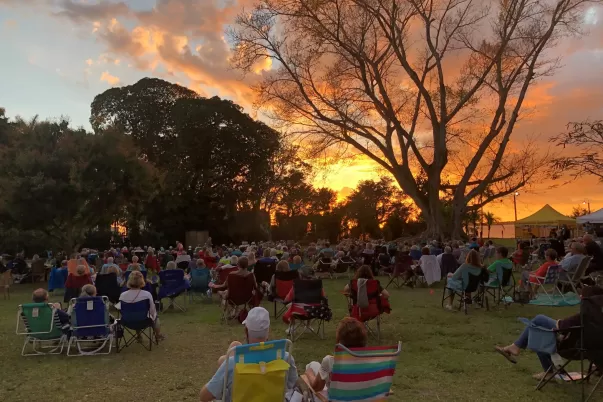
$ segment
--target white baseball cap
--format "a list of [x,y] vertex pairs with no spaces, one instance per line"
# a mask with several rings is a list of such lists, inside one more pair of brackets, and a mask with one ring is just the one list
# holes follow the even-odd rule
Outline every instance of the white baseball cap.
[[270,314],[265,308],[261,307],[255,307],[250,310],[246,318],[242,324],[246,326],[250,338],[258,339],[259,338],[263,338],[267,336],[270,325]]

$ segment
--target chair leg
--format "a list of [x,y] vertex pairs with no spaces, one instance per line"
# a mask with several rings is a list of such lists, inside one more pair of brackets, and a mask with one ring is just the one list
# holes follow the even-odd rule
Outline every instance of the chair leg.
[[586,402],[588,402],[593,395],[594,393],[597,389],[603,378],[603,375],[602,375],[597,382],[594,387],[586,398],[585,401]]

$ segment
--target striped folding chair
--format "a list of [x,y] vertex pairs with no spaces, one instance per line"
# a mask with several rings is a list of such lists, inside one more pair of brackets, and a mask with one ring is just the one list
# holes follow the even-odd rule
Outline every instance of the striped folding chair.
[[557,265],[551,265],[548,269],[545,277],[540,277],[530,273],[529,277],[532,278],[537,279],[537,283],[533,283],[535,293],[542,292],[548,297],[551,298],[558,295],[564,298],[563,293],[559,290],[558,284],[562,270],[561,266]]
[[336,346],[330,386],[328,392],[328,401],[333,402],[374,402],[387,400],[390,393],[396,366],[397,358],[401,351],[401,342],[396,346],[387,346],[356,348],[349,349],[340,344]]

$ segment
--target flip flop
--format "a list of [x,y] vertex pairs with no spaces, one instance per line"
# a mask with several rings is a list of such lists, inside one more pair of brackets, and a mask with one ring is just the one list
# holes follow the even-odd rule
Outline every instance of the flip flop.
[[514,356],[513,356],[502,347],[498,346],[496,346],[495,349],[495,351],[502,355],[504,357],[510,362],[516,365],[517,361]]

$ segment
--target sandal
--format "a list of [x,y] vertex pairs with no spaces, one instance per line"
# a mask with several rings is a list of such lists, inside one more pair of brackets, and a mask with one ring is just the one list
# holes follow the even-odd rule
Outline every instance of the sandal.
[[504,357],[510,362],[516,365],[517,361],[513,355],[512,355],[506,350],[503,347],[497,346],[495,347],[495,351],[502,355]]

